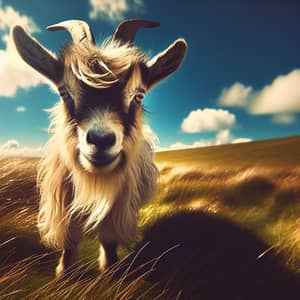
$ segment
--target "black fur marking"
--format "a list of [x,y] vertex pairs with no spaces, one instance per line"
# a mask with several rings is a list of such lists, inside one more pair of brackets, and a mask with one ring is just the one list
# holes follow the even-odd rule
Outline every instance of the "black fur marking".
[[[77,79],[77,81],[80,86],[81,92],[79,97],[73,98],[71,93],[64,85],[60,91],[61,95],[73,121],[78,124],[84,120],[88,120],[90,117],[92,112],[96,110],[100,111],[105,110],[111,111],[117,113],[124,128],[124,135],[129,136],[132,128],[136,126],[136,115],[138,110],[142,108],[142,100],[145,90],[143,89],[138,89],[130,103],[129,109],[126,105],[124,90],[134,70],[135,65],[132,65],[127,72],[122,75],[117,82],[106,88],[94,88]],[[91,67],[96,72],[102,73],[103,71],[97,60],[91,60]]]
[[95,109],[102,110],[108,109],[107,110],[119,113],[120,112],[124,112],[123,95],[123,86],[118,83],[113,84],[111,87],[100,89],[90,87],[84,83],[80,82],[81,88],[83,92],[81,98],[76,100],[78,101],[76,107],[74,117],[78,123],[84,119],[89,118],[90,112],[97,110]]
[[[76,99],[78,102],[73,116],[75,121],[78,123],[85,119],[88,119],[92,111],[97,109],[101,111],[106,109],[117,113],[124,127],[124,135],[129,136],[131,132],[132,127],[136,126],[136,114],[139,109],[142,109],[142,105],[141,96],[137,97],[134,95],[128,110],[125,104],[124,93],[124,89],[126,85],[127,81],[124,80],[120,81],[107,88],[101,89],[93,88],[80,81],[82,91],[82,95],[80,99]],[[142,93],[146,92],[143,90],[137,91]]]
[[64,85],[58,88],[60,95],[67,109],[70,116],[71,117],[75,116],[74,115],[74,102],[66,86]]
[[130,132],[131,128],[136,126],[136,115],[138,110],[141,109],[141,102],[136,99],[133,99],[130,104],[128,112],[128,125],[126,135],[130,135]]

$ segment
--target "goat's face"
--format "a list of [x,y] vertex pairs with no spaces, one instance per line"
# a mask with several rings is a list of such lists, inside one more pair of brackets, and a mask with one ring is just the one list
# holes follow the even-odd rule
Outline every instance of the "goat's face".
[[[60,89],[61,93],[63,97],[68,121],[74,129],[74,138],[77,143],[76,148],[76,158],[82,167],[86,170],[93,173],[105,172],[109,172],[121,167],[126,164],[135,151],[134,148],[138,147],[138,134],[141,134],[142,118],[142,101],[146,92],[146,87],[143,81],[143,71],[146,67],[142,59],[131,61],[133,57],[139,58],[133,53],[132,54],[127,68],[124,67],[122,72],[118,72],[113,59],[109,63],[104,59],[93,54],[87,60],[87,65],[91,65],[90,61],[92,60],[94,64],[89,70],[94,75],[102,76],[100,82],[83,74],[83,70],[80,71],[83,80],[79,80],[73,71],[78,65],[77,59],[81,60],[80,55],[71,55],[67,52],[64,56],[76,58],[70,64],[68,60],[64,63],[65,67],[63,80],[63,84]],[[105,62],[113,71],[103,73],[96,62]],[[123,47],[123,51],[136,52],[136,49]],[[70,47],[69,51],[79,51],[74,47]],[[88,52],[84,57],[88,57]]]
[[113,170],[123,162],[126,158],[123,146],[123,142],[128,130],[128,107],[126,107],[125,100],[123,96],[122,89],[117,83],[116,85],[106,89],[96,90],[90,88],[84,87],[83,92],[78,100],[78,107],[74,109],[74,113],[73,117],[76,123],[76,133],[78,141],[77,149],[78,151],[78,158],[82,166],[87,170],[93,172],[100,170]]
[[95,47],[93,35],[86,22],[71,20],[50,27],[50,30],[65,29],[69,30],[73,38],[74,43],[66,47],[57,60],[46,51],[34,40],[27,35],[21,27],[15,27],[13,34],[17,49],[25,61],[56,84],[60,92],[67,122],[69,128],[72,128],[72,137],[76,163],[89,172],[94,173],[113,171],[127,163],[138,148],[141,140],[143,140],[142,129],[142,101],[147,90],[178,68],[185,54],[186,44],[184,40],[180,39],[174,42],[171,46],[151,60],[147,60],[132,44],[136,32],[138,28],[158,26],[158,23],[139,20],[129,20],[122,23],[118,28],[112,40],[99,48]]

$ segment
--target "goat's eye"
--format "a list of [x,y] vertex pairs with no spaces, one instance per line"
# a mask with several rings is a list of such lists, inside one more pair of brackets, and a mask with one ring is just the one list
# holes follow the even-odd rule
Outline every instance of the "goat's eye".
[[136,93],[134,98],[137,102],[141,104],[143,99],[144,99],[145,94],[144,93],[139,91],[139,92]]

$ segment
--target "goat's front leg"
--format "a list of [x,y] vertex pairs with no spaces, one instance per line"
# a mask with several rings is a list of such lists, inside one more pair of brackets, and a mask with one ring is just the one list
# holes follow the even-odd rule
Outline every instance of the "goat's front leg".
[[66,236],[68,246],[63,249],[59,262],[56,268],[56,277],[60,277],[64,275],[70,275],[75,266],[75,264],[78,258],[78,245],[82,238],[82,233],[80,225],[75,220],[71,220],[68,230],[67,237]]
[[99,267],[101,272],[108,268],[114,264],[118,261],[117,250],[117,246],[118,244],[113,224],[111,217],[111,215],[108,215],[101,223],[99,227],[99,240],[101,244],[100,245],[100,254],[98,259],[99,263]]
[[117,250],[117,243],[115,242],[107,242],[102,240],[101,243],[100,248],[99,263],[100,271],[102,272],[106,269],[110,267],[118,261]]
[[56,268],[56,276],[59,277],[63,276],[64,275],[71,274],[72,270],[72,268],[77,260],[78,256],[78,252],[77,247],[71,247],[73,248],[68,248],[63,250],[58,264]]

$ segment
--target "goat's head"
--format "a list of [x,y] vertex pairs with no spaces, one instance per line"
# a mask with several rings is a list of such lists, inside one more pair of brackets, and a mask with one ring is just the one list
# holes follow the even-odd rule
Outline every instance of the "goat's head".
[[13,31],[13,36],[18,52],[29,65],[52,81],[58,88],[62,100],[60,105],[67,127],[71,129],[72,141],[65,142],[71,144],[73,161],[71,162],[92,173],[110,172],[126,163],[137,149],[142,132],[142,104],[145,93],[157,83],[176,70],[182,62],[186,49],[186,42],[182,39],[178,39],[164,51],[150,60],[132,44],[136,33],[141,27],[157,27],[160,23],[141,20],[127,20],[119,25],[112,39],[105,42],[101,47],[96,47],[92,31],[86,22],[75,20],[70,20],[48,27],[48,30],[54,30],[67,29],[72,35],[73,43],[66,45],[57,59],[47,51],[36,41],[26,34],[21,27],[16,26]]

